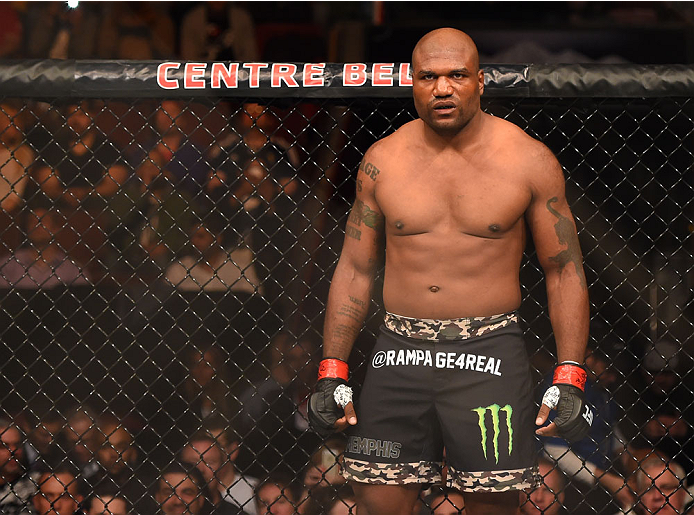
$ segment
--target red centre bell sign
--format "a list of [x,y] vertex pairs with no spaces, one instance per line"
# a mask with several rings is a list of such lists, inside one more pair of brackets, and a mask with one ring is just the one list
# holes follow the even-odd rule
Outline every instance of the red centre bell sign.
[[326,70],[326,63],[235,63],[213,62],[209,63],[197,62],[162,62],[157,69],[157,85],[163,89],[210,89],[260,88],[261,84],[275,88],[302,88],[331,86],[380,86],[389,87],[412,86],[409,63],[344,63],[339,71]]

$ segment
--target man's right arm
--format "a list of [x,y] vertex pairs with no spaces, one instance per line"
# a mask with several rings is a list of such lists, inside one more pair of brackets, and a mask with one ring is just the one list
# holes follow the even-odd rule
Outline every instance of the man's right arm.
[[325,318],[323,356],[319,369],[319,379],[309,400],[308,411],[310,424],[320,435],[326,437],[335,431],[358,423],[352,400],[352,390],[347,384],[349,373],[347,363],[352,347],[367,316],[380,250],[383,244],[384,217],[375,200],[375,188],[379,171],[370,158],[374,154],[369,150],[361,163],[357,178],[357,195],[347,223],[343,248],[331,284]]
[[384,217],[375,200],[375,189],[379,171],[370,159],[372,152],[367,152],[360,166],[357,178],[357,186],[356,199],[349,216],[346,226],[344,243],[340,258],[331,282],[324,327],[323,357],[336,358],[347,361],[353,345],[362,327],[368,312],[376,270],[384,241]]

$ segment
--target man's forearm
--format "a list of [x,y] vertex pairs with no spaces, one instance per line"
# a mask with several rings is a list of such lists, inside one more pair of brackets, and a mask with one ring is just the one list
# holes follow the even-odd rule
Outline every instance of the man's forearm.
[[577,275],[572,271],[565,269],[554,274],[547,274],[548,309],[557,347],[558,362],[573,361],[583,364],[589,331],[589,304],[587,288]]
[[339,264],[332,281],[329,295],[324,328],[324,335],[323,356],[338,358],[347,361],[354,343],[363,325],[368,313],[373,282],[373,277],[356,273],[346,273]]

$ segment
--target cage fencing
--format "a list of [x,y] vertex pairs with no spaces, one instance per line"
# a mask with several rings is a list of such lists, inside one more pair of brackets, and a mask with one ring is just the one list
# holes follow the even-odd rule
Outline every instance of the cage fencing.
[[[1,463],[0,508],[10,513],[41,512],[49,478],[43,470],[72,474],[66,497],[85,507],[105,499],[124,498],[132,513],[155,513],[178,495],[176,477],[191,477],[202,493],[188,500],[196,514],[237,506],[250,514],[263,513],[280,493],[296,513],[331,513],[329,505],[354,499],[339,477],[339,457],[346,443],[338,435],[324,443],[307,426],[305,403],[315,381],[323,313],[332,272],[338,258],[361,156],[372,143],[414,118],[406,64],[187,63],[39,61],[0,64],[0,350],[0,427],[11,457]],[[692,257],[692,70],[685,67],[589,66],[488,67],[483,110],[511,121],[550,147],[565,169],[569,200],[577,222],[591,298],[591,335],[587,397],[597,415],[589,438],[571,447],[555,440],[522,443],[537,446],[548,495],[524,497],[527,513],[612,513],[637,505],[652,512],[664,502],[680,509],[691,500],[684,481],[694,473],[691,358],[693,262]],[[530,241],[521,272],[524,301],[520,312],[539,397],[556,358],[541,272]],[[378,294],[350,359],[355,385],[360,385],[384,310]],[[459,508],[455,493],[423,492],[423,514],[447,496]],[[270,478],[257,497],[253,492],[262,478]]]

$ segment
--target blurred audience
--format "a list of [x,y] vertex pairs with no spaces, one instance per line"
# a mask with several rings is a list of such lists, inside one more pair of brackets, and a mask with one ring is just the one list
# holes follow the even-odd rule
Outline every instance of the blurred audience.
[[95,457],[100,440],[96,423],[97,418],[95,413],[88,407],[84,406],[77,406],[68,411],[66,415],[66,419],[67,423],[63,429],[62,434],[68,447],[68,454],[71,460],[82,472],[86,478],[92,475],[98,470],[98,463]]
[[522,515],[556,515],[564,512],[564,503],[566,492],[567,479],[557,465],[541,457],[538,462],[538,468],[541,479],[541,483],[536,487],[530,491],[520,492],[521,511]]
[[308,466],[304,471],[303,482],[305,487],[310,490],[317,487],[338,486],[346,482],[342,474],[342,462],[346,444],[343,435],[335,435],[326,441],[311,455],[311,459]]
[[452,488],[442,487],[434,487],[429,495],[426,496],[422,508],[421,515],[457,515],[461,513],[465,513],[464,508],[465,505],[463,496],[461,492]]
[[174,57],[175,43],[175,26],[169,14],[167,4],[154,2],[113,2],[104,4],[104,12],[99,30],[98,51],[99,57],[103,59],[131,59],[136,60],[169,59]]
[[173,179],[165,169],[166,160],[156,148],[143,163],[137,167],[135,175],[129,179],[114,198],[110,206],[114,221],[114,228],[109,237],[114,250],[112,260],[115,274],[129,276],[136,271],[141,277],[157,278],[174,257],[185,249],[188,242],[188,235],[196,219],[191,200],[186,194],[175,188]]
[[298,512],[304,515],[358,515],[356,503],[356,498],[352,486],[347,484],[344,484],[337,487],[327,486],[323,486],[311,492],[311,496],[302,505],[300,503]]
[[239,441],[235,440],[224,445],[204,430],[193,436],[181,453],[181,462],[197,467],[205,478],[211,496],[211,500],[217,509],[225,508],[229,512],[231,508],[224,506],[230,504],[237,508],[238,513],[244,512],[250,515],[256,515],[256,507],[254,503],[254,489],[259,481],[255,478],[241,474],[236,468],[234,463],[237,458],[239,450]]
[[78,508],[83,499],[82,489],[78,477],[78,473],[68,465],[62,465],[54,469],[42,472],[37,481],[38,489],[33,498],[33,504],[36,515],[79,515],[83,512]]
[[55,409],[44,410],[30,407],[23,414],[24,431],[28,438],[25,446],[27,461],[31,470],[35,471],[59,464],[64,459],[65,451],[60,436],[66,420],[59,411]]
[[22,21],[22,17],[15,2],[0,2],[0,59],[8,59],[21,57],[23,53],[22,43],[24,28]]
[[24,213],[26,238],[25,245],[11,254],[0,258],[0,288],[37,289],[48,289],[60,286],[76,286],[89,284],[89,272],[76,264],[69,256],[65,254],[58,240],[58,236],[66,222],[59,210],[36,207]]
[[222,245],[222,237],[221,230],[211,221],[197,224],[193,227],[190,236],[190,246],[193,252],[170,264],[166,271],[166,279],[179,290],[188,291],[235,291],[253,294],[257,291],[263,293],[253,263],[253,255],[250,249],[241,247],[227,251]]
[[670,456],[683,466],[689,478],[694,471],[694,432],[692,425],[694,410],[690,388],[682,379],[682,374],[688,370],[688,365],[682,363],[686,356],[679,344],[667,339],[662,339],[647,347],[638,373],[631,374],[629,387],[620,389],[617,393],[617,400],[622,405],[628,407],[627,415],[621,423],[629,445],[629,452],[624,454],[625,468],[628,474],[634,472],[638,467],[638,463],[655,451],[657,454]]
[[248,11],[234,2],[209,1],[200,3],[189,10],[182,20],[181,33],[181,56],[183,60],[212,61],[240,61],[251,62],[259,59],[254,23]]
[[24,439],[20,428],[8,419],[0,418],[0,513],[4,515],[31,515],[31,500],[36,490],[35,478],[29,475],[24,453]]
[[300,503],[302,499],[302,487],[291,474],[278,471],[272,473],[266,478],[259,483],[255,490],[257,515],[294,515],[300,507]]
[[93,59],[97,57],[97,39],[99,32],[100,21],[103,15],[103,4],[96,2],[81,2],[77,8],[71,8],[64,2],[53,1],[49,2],[29,2],[26,15],[27,27],[24,43],[26,56],[30,58],[73,59]]
[[0,208],[4,215],[15,216],[24,202],[24,195],[34,161],[35,155],[32,149],[26,142],[24,136],[22,119],[19,113],[19,109],[13,103],[5,102],[0,104]]
[[674,461],[657,457],[651,457],[642,462],[636,474],[636,483],[638,498],[638,503],[633,510],[623,510],[621,514],[636,512],[640,515],[680,515],[685,513],[685,505],[692,500],[692,496],[687,490],[687,483],[684,470],[679,464]]

